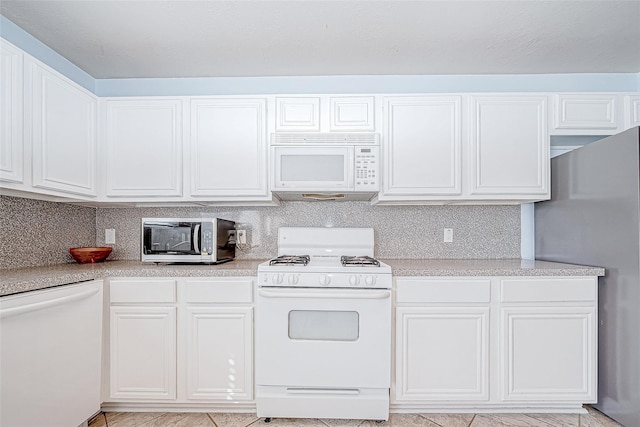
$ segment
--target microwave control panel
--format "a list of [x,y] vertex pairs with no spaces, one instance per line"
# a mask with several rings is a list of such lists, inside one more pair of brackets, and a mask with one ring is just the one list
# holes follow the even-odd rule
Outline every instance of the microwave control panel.
[[213,254],[213,222],[202,222],[201,227],[201,241],[200,246],[201,244],[200,250],[202,255],[209,255]]
[[379,187],[379,146],[355,146],[355,165],[354,172],[355,176],[354,191],[378,191]]

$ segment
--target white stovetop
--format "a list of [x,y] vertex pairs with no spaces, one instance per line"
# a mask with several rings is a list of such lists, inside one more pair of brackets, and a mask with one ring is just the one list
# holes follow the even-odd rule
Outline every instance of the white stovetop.
[[360,273],[373,274],[391,274],[391,266],[381,262],[379,266],[363,266],[359,265],[353,266],[342,266],[339,256],[312,256],[307,265],[293,265],[289,264],[269,265],[270,261],[264,262],[258,266],[258,272],[286,272],[323,273],[341,273],[356,274]]

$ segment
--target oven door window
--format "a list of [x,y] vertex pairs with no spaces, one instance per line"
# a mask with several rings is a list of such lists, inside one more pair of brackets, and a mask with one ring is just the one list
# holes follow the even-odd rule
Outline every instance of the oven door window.
[[356,341],[359,337],[359,314],[355,311],[327,311],[305,310],[294,310],[289,312],[289,338],[296,340],[335,341]]

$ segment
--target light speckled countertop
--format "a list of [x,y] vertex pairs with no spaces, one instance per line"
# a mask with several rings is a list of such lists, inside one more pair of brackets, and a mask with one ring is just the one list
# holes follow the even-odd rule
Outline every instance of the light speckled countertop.
[[605,272],[604,268],[586,266],[534,260],[510,259],[381,259],[381,261],[391,265],[394,276],[529,276],[604,276]]
[[[159,265],[134,261],[110,261],[94,264],[65,264],[50,266],[0,270],[0,296],[30,291],[79,282],[109,277],[201,277],[256,276],[258,264],[266,260],[237,260],[219,265],[177,265],[173,264]],[[539,261],[515,259],[472,259],[468,260],[450,259],[381,259],[390,265],[395,276],[602,276],[605,272],[603,268]]]

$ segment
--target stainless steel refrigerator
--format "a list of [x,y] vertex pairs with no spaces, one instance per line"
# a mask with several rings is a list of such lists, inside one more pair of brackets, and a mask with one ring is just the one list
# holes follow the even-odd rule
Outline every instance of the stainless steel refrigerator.
[[604,267],[606,271],[599,284],[599,363],[598,402],[595,407],[627,427],[640,427],[640,128],[636,127],[551,159],[551,188],[552,200],[535,204],[535,251],[537,259]]

